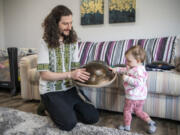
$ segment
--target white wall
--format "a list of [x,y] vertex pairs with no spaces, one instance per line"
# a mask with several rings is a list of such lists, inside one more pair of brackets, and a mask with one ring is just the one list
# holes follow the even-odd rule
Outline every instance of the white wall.
[[0,48],[4,48],[5,47],[4,42],[4,17],[3,4],[3,0],[0,0]]
[[41,24],[44,18],[50,11],[55,5],[62,4],[68,6],[72,10],[73,14],[73,23],[74,27],[78,34],[81,40],[98,41],[107,40],[116,40],[132,38],[147,38],[174,35],[180,34],[180,26],[179,28],[180,20],[180,10],[179,6],[180,4],[180,0],[136,0],[136,23],[127,23],[109,24],[108,17],[108,0],[105,0],[104,25],[98,25],[80,26],[80,0],[4,0],[4,10],[5,32],[5,44],[8,48],[9,46],[26,47],[37,47],[42,34]]

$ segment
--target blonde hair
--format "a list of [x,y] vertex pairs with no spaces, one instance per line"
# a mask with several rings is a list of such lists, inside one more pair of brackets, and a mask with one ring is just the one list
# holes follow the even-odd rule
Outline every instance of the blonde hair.
[[128,53],[132,54],[132,55],[137,61],[141,61],[143,63],[145,61],[146,57],[146,53],[144,49],[139,45],[136,45],[128,49],[125,53],[125,55],[130,54]]

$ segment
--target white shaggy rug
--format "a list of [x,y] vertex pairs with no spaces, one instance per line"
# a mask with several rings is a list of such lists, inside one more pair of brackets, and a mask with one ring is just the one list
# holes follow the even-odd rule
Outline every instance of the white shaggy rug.
[[69,132],[58,129],[53,123],[49,117],[41,116],[35,115],[37,114],[28,113],[16,110],[13,109],[0,107],[0,135],[141,135],[137,133],[135,133],[127,132],[112,128],[100,127],[91,125],[87,125],[80,123],[77,124],[73,130]]

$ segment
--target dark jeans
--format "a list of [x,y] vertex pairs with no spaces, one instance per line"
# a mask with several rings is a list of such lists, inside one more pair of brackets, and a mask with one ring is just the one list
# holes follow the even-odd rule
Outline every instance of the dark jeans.
[[60,129],[70,131],[76,124],[79,121],[86,124],[92,124],[97,122],[99,118],[99,116],[98,112],[95,107],[91,104],[84,102],[77,93],[77,91],[75,87],[72,88],[72,89],[65,91],[56,92],[52,92],[41,95],[42,101],[44,104],[50,116],[54,122]]

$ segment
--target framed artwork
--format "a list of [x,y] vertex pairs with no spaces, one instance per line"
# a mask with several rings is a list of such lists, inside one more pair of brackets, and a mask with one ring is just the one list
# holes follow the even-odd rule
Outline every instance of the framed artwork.
[[104,0],[81,0],[80,11],[81,9],[81,25],[88,25],[99,24],[103,24],[104,22]]
[[109,0],[109,23],[114,23],[129,22],[135,22],[135,12],[136,4],[136,0]]

